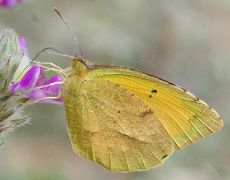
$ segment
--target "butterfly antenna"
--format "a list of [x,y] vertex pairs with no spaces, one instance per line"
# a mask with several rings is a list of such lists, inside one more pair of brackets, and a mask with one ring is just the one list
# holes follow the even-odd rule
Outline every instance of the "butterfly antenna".
[[42,54],[46,51],[49,50],[54,50],[52,51],[56,52],[60,54],[64,54],[64,53],[52,47],[47,47],[38,52],[35,56],[31,61],[31,63],[34,61]]
[[76,37],[72,31],[71,27],[69,26],[66,20],[62,14],[61,14],[60,10],[55,7],[54,6],[54,10],[62,20],[67,28],[71,34],[76,44],[76,45],[80,52],[81,56],[82,59],[83,57],[83,53],[80,46],[79,39],[78,41]]

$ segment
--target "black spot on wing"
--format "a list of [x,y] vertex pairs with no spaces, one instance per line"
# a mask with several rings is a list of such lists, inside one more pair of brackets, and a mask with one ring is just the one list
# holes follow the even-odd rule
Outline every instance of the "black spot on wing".
[[154,95],[158,92],[156,91],[158,90],[155,89],[151,90],[151,91],[149,95],[149,98],[152,98],[153,96]]

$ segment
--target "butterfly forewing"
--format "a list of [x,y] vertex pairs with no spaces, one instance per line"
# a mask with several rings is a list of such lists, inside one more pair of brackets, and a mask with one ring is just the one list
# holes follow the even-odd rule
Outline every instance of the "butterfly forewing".
[[199,139],[209,134],[211,134],[219,130],[223,125],[223,123],[219,116],[214,109],[211,108],[204,102],[185,90],[173,84],[158,78],[139,71],[124,67],[108,66],[95,66],[94,70],[90,71],[88,75],[88,79],[98,79],[96,78],[107,80],[116,84],[119,84],[119,86],[134,94],[148,105],[166,129],[174,141],[175,145],[175,148],[182,148],[187,145],[195,142]]

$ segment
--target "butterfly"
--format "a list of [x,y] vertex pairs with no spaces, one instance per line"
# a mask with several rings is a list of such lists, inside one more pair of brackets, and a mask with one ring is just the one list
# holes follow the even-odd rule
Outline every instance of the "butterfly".
[[217,112],[200,99],[180,87],[169,82],[147,73],[126,67],[116,66],[107,66],[93,65],[87,60],[77,57],[72,60],[71,65],[67,72],[67,77],[62,87],[62,91],[67,120],[68,131],[74,151],[81,156],[100,164],[111,171],[125,172],[145,170],[163,163],[175,150],[179,150],[210,134],[215,133],[223,127],[223,122]]

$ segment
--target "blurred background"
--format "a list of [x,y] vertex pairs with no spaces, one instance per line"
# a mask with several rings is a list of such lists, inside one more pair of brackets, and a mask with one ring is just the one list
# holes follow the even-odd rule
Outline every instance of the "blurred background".
[[[7,180],[90,180],[94,179],[105,180],[142,180],[167,180],[171,179],[184,180],[214,180],[218,179],[225,180],[230,179],[230,125],[229,121],[230,113],[230,69],[230,1],[224,0],[166,0],[162,1],[152,0],[115,0],[111,1],[103,0],[28,0],[14,8],[8,9],[0,9],[0,28],[10,27],[26,38],[29,49],[30,57],[34,57],[37,52],[45,47],[54,47],[69,55],[79,54],[72,37],[57,15],[53,10],[54,5],[60,9],[80,41],[84,55],[95,64],[123,65],[137,68],[177,84],[192,92],[216,109],[223,118],[225,125],[220,132],[204,139],[195,144],[175,153],[161,166],[144,172],[124,174],[112,173],[98,165],[79,157],[72,150],[66,129],[66,119],[63,106],[38,104],[28,107],[25,111],[31,115],[31,123],[8,135],[4,145],[0,146],[0,180]],[[50,61],[64,68],[69,66],[70,59],[51,55],[44,55],[39,58],[40,61]]]

